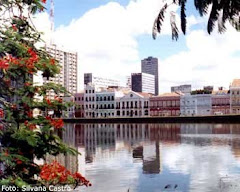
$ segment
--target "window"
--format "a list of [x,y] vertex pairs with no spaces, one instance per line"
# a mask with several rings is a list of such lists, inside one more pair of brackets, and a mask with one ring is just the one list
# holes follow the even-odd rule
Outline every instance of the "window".
[[89,90],[89,93],[91,93],[91,90]]
[[84,92],[88,93],[88,90],[87,90]]
[[94,90],[92,90],[92,93],[94,93]]

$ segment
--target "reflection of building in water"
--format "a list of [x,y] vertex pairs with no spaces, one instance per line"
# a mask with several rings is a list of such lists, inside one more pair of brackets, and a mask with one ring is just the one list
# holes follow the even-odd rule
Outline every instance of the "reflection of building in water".
[[104,150],[105,149],[115,148],[116,140],[116,130],[114,124],[77,124],[76,127],[76,133],[75,131],[76,137],[76,145],[79,146],[83,146],[85,147],[86,155],[86,161],[88,162],[92,162],[93,160],[93,154],[95,154],[97,148],[99,147]]
[[[48,156],[47,159],[48,162],[50,162],[54,160],[56,160],[61,164],[65,166],[66,168],[72,172],[77,172],[78,170],[78,157],[73,155],[67,155],[61,154],[55,157],[53,156]],[[75,131],[74,124],[65,124],[64,126],[65,130],[60,133],[58,134],[60,134],[63,141],[65,143],[69,146],[73,148],[75,148]]]
[[156,140],[155,144],[148,145],[144,146],[143,151],[143,173],[148,174],[157,174],[161,172],[161,168],[160,151],[159,142],[157,141]]
[[137,143],[135,142],[146,140],[144,139],[149,139],[149,128],[148,124],[117,124],[117,139],[122,141],[132,143]]
[[161,167],[160,150],[159,141],[154,142],[156,143],[146,143],[142,146],[135,147],[132,152],[132,154],[133,158],[138,159],[139,159],[142,161],[143,165],[142,169],[144,174],[156,174],[160,173],[162,169]]
[[180,140],[180,135],[179,137],[180,131],[180,125],[178,124],[149,124],[150,132],[150,140],[154,140],[169,141],[179,142]]
[[212,124],[181,124],[181,134],[212,134],[213,130],[213,128]]

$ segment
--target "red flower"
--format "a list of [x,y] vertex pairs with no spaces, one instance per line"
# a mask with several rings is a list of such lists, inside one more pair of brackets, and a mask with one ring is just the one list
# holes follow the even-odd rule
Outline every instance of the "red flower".
[[30,82],[26,82],[25,84],[24,82],[24,86],[30,86],[32,84]]
[[20,160],[18,159],[16,160],[16,164],[20,165],[20,164],[24,163]]
[[34,117],[33,116],[33,112],[31,111],[27,111],[27,116],[30,118]]
[[50,60],[50,64],[53,65],[55,65],[55,61],[52,57]]
[[0,109],[0,118],[3,118],[4,117],[4,113],[3,109]]
[[64,123],[62,119],[55,119],[57,120],[53,120],[52,119],[51,124],[54,128],[59,129],[63,127],[64,125]]
[[15,24],[13,24],[12,27],[13,30],[16,31],[17,31],[17,28]]
[[9,67],[9,63],[4,59],[0,59],[0,69],[8,69]]
[[46,3],[46,0],[41,0],[42,3]]
[[36,129],[36,125],[34,124],[29,124],[28,127],[31,131],[32,130]]

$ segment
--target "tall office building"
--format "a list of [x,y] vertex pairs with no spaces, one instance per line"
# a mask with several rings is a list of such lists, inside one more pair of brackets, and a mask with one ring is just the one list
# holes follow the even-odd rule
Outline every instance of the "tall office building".
[[131,76],[131,87],[133,91],[137,92],[141,92],[155,94],[155,79],[154,75],[143,73],[132,73]]
[[120,86],[120,82],[117,80],[111,79],[100,77],[95,76],[91,73],[84,73],[84,85],[86,85],[90,83],[96,88],[103,87],[101,88],[106,88],[110,86]]
[[149,57],[144,59],[141,61],[141,72],[144,73],[150,74],[155,76],[155,90],[154,94],[157,95],[159,94],[159,88],[158,71],[158,59],[153,57]]
[[54,77],[49,78],[49,80],[48,81],[45,77],[44,79],[44,83],[49,82],[54,82],[63,86],[67,89],[66,90],[73,94],[77,92],[77,53],[75,52],[71,52],[58,47],[55,45],[46,45],[46,51],[54,58],[58,61],[61,68],[61,70],[59,74],[58,74]]

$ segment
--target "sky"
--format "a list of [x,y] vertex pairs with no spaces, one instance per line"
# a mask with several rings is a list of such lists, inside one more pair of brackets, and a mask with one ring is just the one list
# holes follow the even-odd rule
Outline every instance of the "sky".
[[149,56],[157,57],[159,61],[159,87],[160,93],[170,92],[170,87],[183,84],[191,84],[193,89],[198,89],[208,85],[213,85],[215,89],[221,86],[228,88],[233,79],[240,78],[240,33],[236,31],[227,23],[227,32],[220,34],[215,30],[212,35],[208,35],[206,30],[207,22],[207,16],[200,18],[191,1],[187,5],[187,32],[185,36],[180,33],[179,41],[172,41],[171,36],[170,21],[170,12],[172,11],[176,13],[177,24],[180,30],[180,25],[178,13],[178,7],[172,5],[165,15],[165,19],[161,33],[156,40],[152,40],[152,28],[154,20],[165,0],[117,0],[113,1],[105,0],[55,0],[54,5],[54,22],[55,28],[53,34],[51,34],[50,27],[50,20],[49,16],[50,0],[48,0],[46,7],[46,11],[37,15],[34,21],[39,31],[46,33],[43,37],[47,43],[51,37],[56,44],[78,53],[78,92],[83,88],[83,74],[91,72],[95,75],[120,80],[123,86],[126,82],[126,76],[130,76],[130,73],[141,72],[141,60]]

